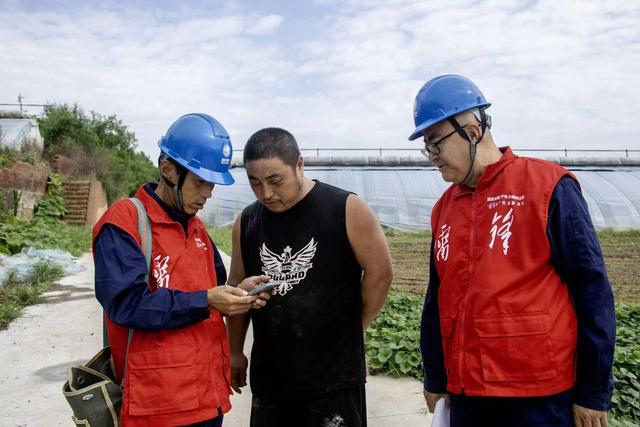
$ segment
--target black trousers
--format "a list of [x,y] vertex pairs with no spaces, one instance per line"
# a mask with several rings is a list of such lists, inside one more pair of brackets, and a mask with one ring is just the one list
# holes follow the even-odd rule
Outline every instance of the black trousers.
[[572,392],[571,390],[554,395],[541,397],[512,398],[500,397],[479,397],[450,394],[450,401],[451,427],[475,427],[483,425],[501,427],[574,427],[572,411]]
[[319,397],[311,398],[294,398],[283,400],[275,400],[264,397],[253,395],[250,427],[367,427],[365,385],[356,387],[337,391]]

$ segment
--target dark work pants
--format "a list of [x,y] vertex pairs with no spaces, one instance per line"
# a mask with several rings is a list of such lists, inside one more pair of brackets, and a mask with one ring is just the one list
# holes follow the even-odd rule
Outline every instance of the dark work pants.
[[541,397],[514,398],[498,397],[479,397],[450,394],[451,427],[491,426],[508,427],[574,427],[572,411],[572,392],[571,390],[554,395]]
[[250,427],[367,427],[366,410],[365,385],[337,391],[315,398],[293,398],[285,400],[276,400],[258,397],[253,395]]

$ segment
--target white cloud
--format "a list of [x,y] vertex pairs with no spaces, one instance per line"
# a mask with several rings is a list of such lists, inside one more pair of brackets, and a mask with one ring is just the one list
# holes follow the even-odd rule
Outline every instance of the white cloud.
[[337,121],[359,123],[350,127],[349,139],[355,146],[359,140],[408,146],[402,142],[411,129],[410,109],[415,93],[427,79],[442,73],[458,73],[467,75],[476,81],[494,105],[495,133],[499,143],[522,147],[639,147],[638,141],[630,139],[633,123],[624,116],[640,98],[639,71],[640,27],[633,23],[638,21],[640,7],[624,2],[504,2],[482,2],[460,1],[437,4],[433,2],[375,2],[352,2],[346,12],[338,16],[330,28],[309,43],[310,59],[302,69],[306,73],[316,73],[325,85],[324,96],[345,100],[340,105],[343,114],[333,115]]
[[[0,71],[0,80],[7,83],[0,86],[0,99],[13,100],[19,91],[27,95],[27,102],[78,102],[82,107],[106,114],[116,114],[136,132],[142,148],[151,155],[156,155],[155,142],[179,115],[192,111],[206,111],[217,117],[232,131],[258,110],[249,106],[268,84],[276,88],[292,68],[280,47],[273,44],[262,45],[243,36],[245,30],[253,28],[253,21],[241,16],[190,19],[176,23],[157,21],[149,14],[130,19],[114,13],[95,12],[74,16],[52,12],[34,13],[15,12],[3,14],[0,24],[0,38],[10,42],[0,45],[0,61],[9,65]],[[243,112],[232,117],[226,112],[232,109]]]
[[260,35],[269,34],[275,31],[282,23],[284,19],[283,17],[279,15],[272,14],[265,16],[259,18],[253,27],[249,28],[247,33],[253,35]]
[[418,147],[405,139],[413,128],[411,109],[416,92],[427,79],[442,73],[461,73],[474,79],[492,102],[496,142],[519,147],[578,147],[639,148],[630,113],[640,100],[640,6],[620,0],[551,1],[453,1],[445,2],[401,1],[319,1],[332,12],[304,21],[311,23],[296,30],[297,17],[275,10],[257,14],[256,8],[238,6],[228,11],[189,16],[176,11],[85,9],[74,12],[25,12],[17,3],[0,14],[0,102],[12,102],[19,91],[27,96],[26,102],[50,101],[73,102],[105,114],[117,114],[137,135],[144,150],[155,157],[157,140],[177,116],[193,110],[211,113],[229,129],[236,147],[241,147],[251,133],[263,126],[288,127],[305,147]]

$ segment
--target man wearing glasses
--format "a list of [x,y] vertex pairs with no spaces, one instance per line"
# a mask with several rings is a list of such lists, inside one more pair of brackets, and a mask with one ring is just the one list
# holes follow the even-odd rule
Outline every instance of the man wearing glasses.
[[421,344],[425,374],[424,392],[428,407],[432,412],[438,399],[444,396],[450,403],[452,426],[492,425],[507,426],[605,426],[613,388],[612,363],[615,338],[615,313],[612,293],[596,234],[575,176],[560,166],[541,160],[516,156],[509,147],[498,148],[492,139],[490,118],[485,111],[490,105],[474,83],[461,75],[444,75],[428,81],[417,94],[414,110],[415,130],[408,139],[424,138],[425,146],[422,151],[438,168],[444,180],[452,184],[435,205],[431,219],[432,235],[429,284],[422,317]]

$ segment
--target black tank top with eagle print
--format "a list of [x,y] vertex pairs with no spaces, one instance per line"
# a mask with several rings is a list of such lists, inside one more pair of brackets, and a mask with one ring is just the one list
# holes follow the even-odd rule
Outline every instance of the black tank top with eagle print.
[[316,181],[315,185],[301,201],[285,212],[273,213],[257,201],[243,210],[241,221],[241,246],[244,265],[247,276],[266,274],[276,280],[285,281],[263,309],[251,311],[254,339],[251,355],[250,382],[252,393],[272,399],[322,395],[326,393],[363,384],[365,380],[364,348],[361,318],[361,286],[362,270],[356,260],[348,240],[345,219],[347,191]]

